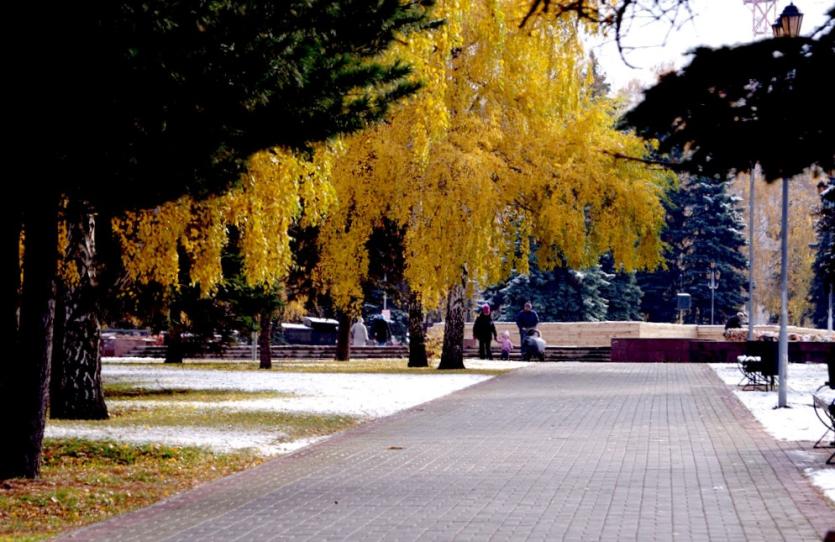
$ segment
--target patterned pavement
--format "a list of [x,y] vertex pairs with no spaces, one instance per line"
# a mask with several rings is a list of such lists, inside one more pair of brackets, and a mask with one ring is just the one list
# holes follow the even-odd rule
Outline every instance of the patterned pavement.
[[198,488],[155,505],[64,535],[61,540],[156,541],[380,540],[427,541],[459,540],[463,541],[714,540],[720,541],[821,540],[828,529],[835,529],[835,507],[810,485],[792,461],[793,451],[806,445],[778,442],[765,433],[708,366],[684,364],[609,364],[545,363],[521,369],[391,417],[372,422],[297,453]]

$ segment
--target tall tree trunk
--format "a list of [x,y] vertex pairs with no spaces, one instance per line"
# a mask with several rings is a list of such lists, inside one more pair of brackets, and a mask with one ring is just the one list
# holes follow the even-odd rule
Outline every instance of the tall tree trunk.
[[424,317],[421,302],[418,296],[415,292],[410,292],[408,303],[409,319],[409,352],[408,367],[428,367],[428,362],[425,341],[425,334],[423,322]]
[[259,368],[264,369],[272,369],[271,343],[272,327],[272,311],[263,311],[260,315],[260,326],[258,342],[259,348]]
[[467,275],[465,271],[462,275],[462,283],[453,286],[448,295],[442,354],[438,369],[465,369],[463,358],[463,344],[466,310],[465,303],[465,288]]
[[0,432],[3,436],[3,443],[0,447],[0,480],[15,477],[37,478],[39,471],[48,395],[57,256],[57,195],[47,193],[38,196],[36,203],[27,206],[24,212],[25,247],[23,288],[21,301],[18,351],[8,363],[7,380],[1,401],[4,414]]
[[50,406],[50,417],[57,419],[108,419],[108,413],[103,394],[101,376],[101,330],[100,326],[94,215],[86,208],[75,207],[68,209],[68,261],[75,266],[78,276],[78,281],[69,281],[62,290],[63,295],[58,305],[62,310],[56,316],[57,329],[62,331],[58,334],[53,353],[53,369]]
[[9,204],[3,208],[3,244],[2,255],[6,271],[5,276],[10,277],[4,284],[2,330],[3,344],[7,346],[7,354],[1,362],[3,376],[0,380],[0,409],[5,413],[0,424],[0,430],[4,436],[4,444],[0,446],[0,479],[24,475],[25,469],[17,465],[22,461],[15,455],[23,436],[17,432],[9,433],[15,422],[24,422],[11,414],[20,412],[15,399],[15,392],[19,391],[20,367],[22,360],[19,354],[20,348],[18,329],[18,303],[20,283],[21,264],[19,254],[19,246],[21,226],[21,214]]
[[2,282],[7,285],[3,288],[2,307],[3,316],[0,320],[4,339],[2,344],[7,345],[13,358],[14,346],[17,340],[18,322],[18,300],[20,284],[20,268],[19,247],[21,227],[21,217],[18,210],[6,205],[3,210],[2,227],[3,244],[0,250],[4,259],[6,272],[2,275],[8,277]]
[[170,301],[168,329],[165,342],[166,346],[165,363],[182,363],[184,358],[184,351],[185,347],[182,336],[183,328],[181,321],[181,313],[178,301],[174,299]]
[[165,363],[183,363],[184,357],[184,347],[182,336],[182,331],[180,323],[172,320],[169,325],[168,333],[166,337],[166,346]]
[[350,361],[350,333],[351,319],[349,314],[345,312],[339,311],[337,314],[338,326],[336,360],[341,361]]
[[56,277],[55,304],[53,324],[52,349],[50,365],[49,398],[49,414],[50,418],[55,418],[56,411],[55,406],[56,401],[60,402],[61,392],[61,386],[63,385],[65,378],[63,373],[64,369],[64,356],[63,352],[64,338],[64,331],[66,316],[66,310],[64,302],[66,295],[67,286],[60,276]]

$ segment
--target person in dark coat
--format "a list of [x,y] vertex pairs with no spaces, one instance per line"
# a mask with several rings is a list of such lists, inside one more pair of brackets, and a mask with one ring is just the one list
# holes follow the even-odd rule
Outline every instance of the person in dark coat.
[[383,316],[379,316],[373,320],[371,324],[371,336],[378,346],[384,346],[390,343],[392,335],[389,325]]
[[744,317],[744,313],[740,312],[735,315],[731,316],[727,321],[725,325],[725,330],[732,329],[738,329],[742,327],[742,322]]
[[490,306],[485,304],[482,308],[481,312],[474,322],[473,329],[473,337],[479,342],[479,359],[492,359],[491,346],[491,341],[497,339],[497,334],[496,329],[490,314]]
[[526,302],[522,310],[517,313],[515,320],[520,333],[520,350],[523,355],[525,354],[525,342],[528,335],[528,331],[536,328],[539,322],[537,311],[532,310],[532,306],[530,302]]

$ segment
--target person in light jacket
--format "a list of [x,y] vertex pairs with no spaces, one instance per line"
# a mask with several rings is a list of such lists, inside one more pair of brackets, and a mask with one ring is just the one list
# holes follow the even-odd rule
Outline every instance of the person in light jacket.
[[501,348],[501,360],[509,360],[510,354],[513,348],[513,344],[510,338],[510,331],[505,330],[499,340]]
[[368,331],[365,325],[362,317],[359,317],[353,326],[351,327],[350,332],[351,342],[352,346],[366,346],[368,342]]

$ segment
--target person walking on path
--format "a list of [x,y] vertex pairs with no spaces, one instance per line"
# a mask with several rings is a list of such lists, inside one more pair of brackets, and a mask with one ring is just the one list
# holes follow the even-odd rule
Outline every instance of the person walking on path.
[[515,319],[520,335],[520,351],[524,356],[525,350],[525,338],[526,340],[528,330],[536,328],[539,322],[538,314],[532,308],[532,304],[527,301],[524,305],[522,310],[518,312]]
[[371,329],[372,337],[378,346],[385,346],[390,343],[392,335],[388,323],[383,316],[379,316],[371,321]]
[[501,348],[501,360],[509,360],[509,355],[512,350],[513,346],[512,342],[510,338],[510,331],[505,330],[499,340]]
[[351,342],[352,346],[366,346],[368,342],[368,331],[361,316],[357,320],[350,330]]
[[479,359],[492,359],[491,346],[491,341],[497,339],[497,334],[495,326],[490,315],[490,307],[486,303],[482,308],[481,312],[474,322],[473,329],[473,335],[479,344]]

